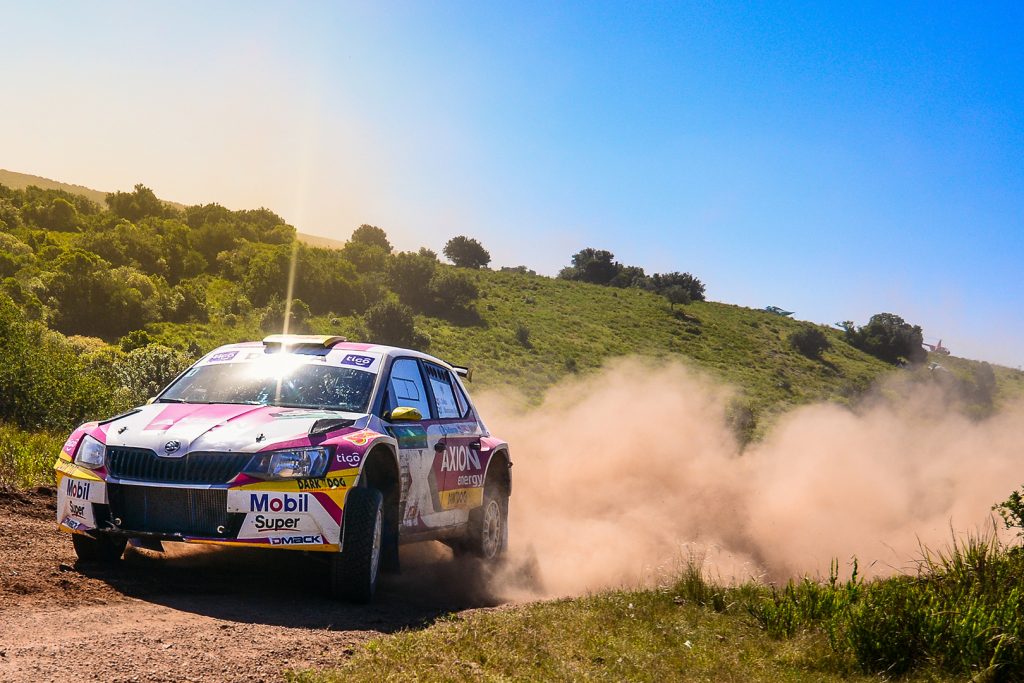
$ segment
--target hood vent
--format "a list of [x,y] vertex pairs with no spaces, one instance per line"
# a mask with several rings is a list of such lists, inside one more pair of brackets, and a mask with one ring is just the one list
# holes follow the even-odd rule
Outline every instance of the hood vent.
[[355,421],[350,419],[326,418],[316,420],[310,428],[308,434],[311,437],[319,436],[351,426]]

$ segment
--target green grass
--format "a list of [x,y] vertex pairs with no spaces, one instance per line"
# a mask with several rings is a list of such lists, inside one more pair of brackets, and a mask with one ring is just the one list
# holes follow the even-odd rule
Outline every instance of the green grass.
[[1024,550],[1004,546],[992,538],[972,538],[943,554],[926,553],[917,574],[863,582],[854,571],[848,581],[839,581],[834,570],[828,581],[801,580],[779,589],[755,583],[726,587],[707,580],[696,563],[691,563],[673,585],[646,591],[611,591],[585,597],[474,612],[442,619],[428,628],[370,641],[331,671],[288,672],[287,679],[303,683],[394,680],[578,680],[795,681],[872,680],[941,681],[1024,681],[1024,614],[1021,609]]
[[0,423],[0,487],[26,488],[46,482],[53,483],[53,465],[60,449],[64,443],[66,435],[37,432],[28,432]]

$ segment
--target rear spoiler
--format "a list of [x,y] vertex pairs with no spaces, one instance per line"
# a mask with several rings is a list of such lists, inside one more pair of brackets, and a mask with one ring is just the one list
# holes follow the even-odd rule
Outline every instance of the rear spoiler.
[[471,382],[472,380],[472,369],[467,367],[453,365],[452,368],[457,375]]

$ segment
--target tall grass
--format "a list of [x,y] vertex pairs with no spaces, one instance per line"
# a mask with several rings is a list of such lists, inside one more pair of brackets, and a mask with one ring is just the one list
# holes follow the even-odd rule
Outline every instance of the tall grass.
[[9,425],[0,423],[0,488],[7,487],[23,488],[53,481],[53,464],[66,437],[66,435],[43,432],[28,432]]
[[808,631],[824,634],[837,657],[866,673],[897,676],[923,670],[993,681],[1024,681],[1024,548],[1006,546],[993,535],[973,536],[953,543],[947,551],[934,552],[924,549],[915,574],[865,581],[858,577],[856,562],[849,580],[838,580],[838,564],[833,563],[828,581],[791,581],[783,588],[749,585],[723,589],[706,580],[697,566],[686,568],[673,590],[680,598],[716,609],[745,610],[770,637],[787,639]]

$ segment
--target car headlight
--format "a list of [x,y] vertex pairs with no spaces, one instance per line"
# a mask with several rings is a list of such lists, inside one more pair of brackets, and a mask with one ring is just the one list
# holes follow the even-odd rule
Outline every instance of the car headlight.
[[91,469],[95,469],[103,466],[105,461],[104,455],[105,451],[104,445],[94,438],[86,434],[82,439],[76,452],[74,460],[76,464]]
[[296,478],[319,477],[323,475],[330,460],[330,455],[327,449],[322,447],[303,447],[256,454],[245,469],[245,473],[266,478]]

